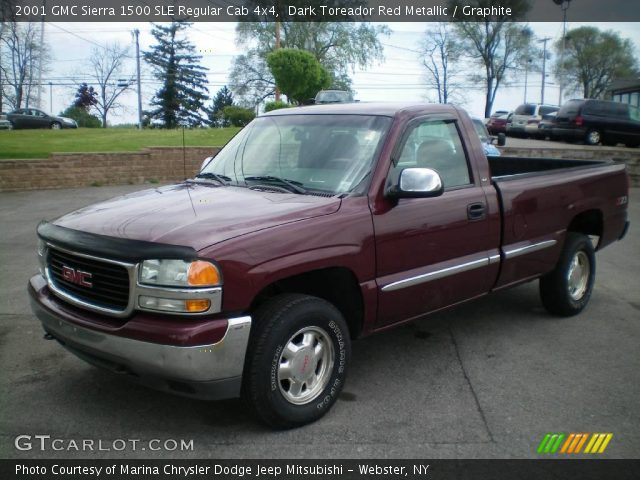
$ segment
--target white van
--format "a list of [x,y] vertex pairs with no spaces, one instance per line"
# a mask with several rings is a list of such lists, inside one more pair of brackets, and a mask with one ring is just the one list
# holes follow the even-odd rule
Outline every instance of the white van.
[[545,115],[555,112],[559,110],[558,106],[540,104],[526,103],[517,107],[513,114],[509,123],[507,123],[507,135],[516,136],[534,136],[538,134],[538,124]]

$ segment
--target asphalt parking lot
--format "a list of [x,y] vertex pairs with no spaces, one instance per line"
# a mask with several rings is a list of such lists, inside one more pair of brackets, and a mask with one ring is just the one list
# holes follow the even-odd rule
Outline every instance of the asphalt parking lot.
[[[538,301],[537,282],[502,292],[406,326],[354,343],[353,362],[344,393],[329,414],[313,425],[286,432],[272,432],[251,419],[239,400],[208,402],[186,399],[148,390],[85,364],[53,342],[43,340],[38,320],[29,311],[26,283],[36,269],[35,228],[39,220],[52,218],[84,205],[144,187],[126,186],[0,194],[0,366],[0,458],[144,458],[166,456],[177,458],[536,458],[535,450],[546,432],[611,432],[614,436],[603,456],[607,458],[637,458],[640,447],[640,292],[638,281],[640,266],[640,188],[631,191],[630,210],[631,229],[626,239],[599,253],[596,287],[588,309],[577,317],[562,319],[549,316]],[[112,446],[115,439],[160,439],[193,440],[193,451],[155,452],[131,449],[99,452],[16,450],[15,437],[26,434],[73,440],[92,439]]]

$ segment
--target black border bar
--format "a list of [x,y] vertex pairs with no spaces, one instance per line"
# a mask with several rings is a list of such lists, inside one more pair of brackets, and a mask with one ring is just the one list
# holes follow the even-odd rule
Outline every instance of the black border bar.
[[[276,21],[346,21],[355,22],[370,21],[390,23],[396,22],[475,21],[496,20],[538,22],[562,22],[566,12],[568,21],[575,22],[640,22],[640,10],[635,0],[509,0],[44,0],[0,0],[2,6],[0,13],[4,21],[99,22],[168,22],[174,20],[199,22]],[[522,16],[512,7],[522,1],[529,2],[530,10]]]
[[0,478],[7,480],[37,479],[41,480],[80,479],[156,480],[169,479],[214,479],[237,480],[257,479],[266,480],[351,480],[374,479],[438,480],[454,479],[459,480],[504,479],[533,480],[560,479],[583,480],[630,480],[640,478],[640,460],[606,460],[592,459],[564,460],[558,459],[524,460],[291,460],[213,460],[209,459],[165,460],[0,460]]

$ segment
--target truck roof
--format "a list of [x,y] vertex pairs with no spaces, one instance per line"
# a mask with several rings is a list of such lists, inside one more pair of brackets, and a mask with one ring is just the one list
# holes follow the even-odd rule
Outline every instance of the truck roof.
[[456,111],[455,106],[429,103],[401,102],[355,102],[353,103],[338,103],[288,108],[276,110],[260,115],[261,116],[298,115],[302,114],[307,115],[314,115],[312,114],[324,115],[328,114],[333,115],[347,114],[358,115],[373,115],[393,117],[400,113],[407,113],[414,114],[422,112],[435,113],[448,112],[452,113]]

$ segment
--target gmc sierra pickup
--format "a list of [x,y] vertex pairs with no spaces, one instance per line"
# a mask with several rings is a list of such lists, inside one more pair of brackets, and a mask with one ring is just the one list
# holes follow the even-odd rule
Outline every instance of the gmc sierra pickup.
[[350,361],[351,341],[495,291],[539,278],[541,301],[551,314],[566,316],[579,313],[591,298],[596,268],[594,252],[623,237],[627,228],[628,177],[623,163],[486,156],[468,114],[452,106],[359,103],[284,109],[258,117],[229,142],[192,180],[134,193],[82,209],[38,226],[40,271],[29,283],[32,307],[47,334],[82,359],[160,389],[189,396],[214,399],[242,396],[260,419],[277,428],[288,428],[314,421],[331,409],[345,383]]

